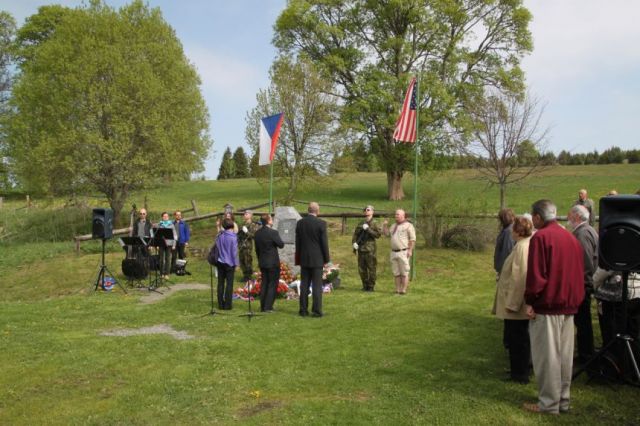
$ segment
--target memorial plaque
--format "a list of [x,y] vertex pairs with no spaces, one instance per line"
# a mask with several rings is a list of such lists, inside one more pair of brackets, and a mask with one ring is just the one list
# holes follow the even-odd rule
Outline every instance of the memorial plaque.
[[294,265],[295,249],[295,230],[297,221],[301,219],[300,214],[292,207],[286,206],[284,207],[277,207],[275,210],[273,228],[277,230],[285,245],[283,249],[279,249],[280,259],[290,267],[294,274],[298,274],[300,270],[299,267]]
[[281,219],[278,224],[278,229],[277,229],[282,240],[286,244],[295,244],[295,231],[297,220],[295,219]]

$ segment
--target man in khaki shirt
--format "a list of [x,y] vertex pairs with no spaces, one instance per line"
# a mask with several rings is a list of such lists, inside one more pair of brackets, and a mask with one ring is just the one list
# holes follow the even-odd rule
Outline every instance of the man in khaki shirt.
[[390,236],[391,251],[390,260],[397,294],[406,294],[408,288],[410,267],[409,260],[412,255],[416,240],[416,235],[414,226],[406,220],[406,213],[402,208],[395,211],[395,223],[389,227],[386,218],[383,224],[383,232],[386,236]]

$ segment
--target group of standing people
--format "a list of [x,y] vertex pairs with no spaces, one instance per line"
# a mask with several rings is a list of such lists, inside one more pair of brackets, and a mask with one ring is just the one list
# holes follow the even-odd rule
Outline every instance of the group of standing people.
[[[574,359],[583,366],[595,355],[591,310],[592,294],[602,282],[617,275],[613,272],[598,269],[598,234],[591,225],[595,215],[594,205],[583,188],[567,216],[572,231],[567,230],[557,222],[555,204],[549,200],[540,200],[533,204],[530,215],[515,216],[510,209],[500,210],[499,217],[502,227],[497,239],[494,259],[497,281],[494,314],[504,320],[503,342],[509,353],[510,367],[510,380],[525,384],[529,382],[529,370],[532,363],[538,389],[538,402],[524,404],[523,408],[529,411],[555,414],[568,411],[570,406],[570,390]],[[615,326],[620,333],[620,324],[612,325],[611,314],[600,321],[604,345],[613,338]],[[640,284],[636,295],[632,283],[629,294],[640,302]],[[631,326],[638,329],[639,314]],[[604,311],[615,311],[608,303]],[[638,339],[638,330],[632,331]],[[574,340],[578,345],[574,352]]]
[[[174,219],[170,220],[168,212],[162,212],[160,221],[156,223],[152,223],[148,216],[147,210],[143,208],[138,211],[138,218],[131,226],[129,232],[129,236],[142,238],[147,244],[157,247],[158,253],[158,265],[155,265],[159,271],[162,279],[168,279],[171,272],[175,272],[178,259],[184,260],[186,257],[186,248],[188,247],[190,238],[190,229],[188,223],[183,220],[182,212],[178,210],[174,212]],[[155,238],[159,229],[171,229],[171,235],[160,238]],[[146,249],[141,255],[146,259],[149,253]]]
[[374,292],[377,276],[377,249],[376,240],[382,235],[389,237],[391,247],[390,260],[396,294],[403,295],[407,293],[409,281],[410,263],[416,240],[415,228],[412,223],[407,220],[405,211],[401,209],[395,210],[395,222],[391,226],[386,218],[383,222],[382,230],[374,220],[374,207],[368,204],[364,209],[364,219],[356,226],[352,238],[353,251],[358,255],[358,269],[362,284],[362,291]]

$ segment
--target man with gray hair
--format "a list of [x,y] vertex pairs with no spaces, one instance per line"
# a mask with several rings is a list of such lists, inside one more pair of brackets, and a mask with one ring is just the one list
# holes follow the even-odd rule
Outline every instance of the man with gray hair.
[[533,204],[531,212],[533,224],[539,230],[531,237],[528,257],[525,296],[526,310],[530,320],[530,338],[532,353],[532,359],[538,390],[538,403],[524,403],[523,408],[530,412],[555,414],[568,411],[570,407],[570,389],[572,374],[574,335],[574,327],[573,318],[584,298],[584,264],[582,248],[574,236],[556,222],[556,206],[549,200],[539,200]]
[[575,327],[577,327],[578,363],[583,364],[587,362],[594,354],[594,343],[593,330],[591,316],[591,296],[593,292],[593,276],[596,270],[597,264],[597,251],[598,235],[591,225],[589,225],[589,211],[583,205],[575,205],[570,210],[568,214],[568,219],[573,229],[572,233],[576,237],[583,249],[584,269],[584,281],[585,297],[574,318]]

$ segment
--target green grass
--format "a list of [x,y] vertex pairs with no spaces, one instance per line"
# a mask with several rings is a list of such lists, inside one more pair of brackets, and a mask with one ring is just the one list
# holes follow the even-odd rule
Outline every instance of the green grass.
[[[141,304],[138,292],[93,292],[93,283],[100,261],[100,245],[95,241],[83,243],[81,253],[74,252],[72,243],[29,243],[0,246],[0,424],[318,424],[638,424],[637,388],[588,384],[583,375],[572,386],[572,412],[554,419],[521,411],[521,402],[536,400],[535,384],[524,386],[501,382],[509,361],[501,345],[502,322],[489,315],[495,286],[491,250],[479,253],[419,248],[417,276],[406,297],[395,296],[387,258],[388,241],[379,244],[379,279],[376,293],[361,293],[355,259],[350,250],[350,235],[340,235],[337,221],[330,234],[331,258],[342,266],[342,288],[324,297],[326,317],[319,319],[297,317],[297,301],[276,301],[277,313],[249,320],[238,315],[247,311],[246,302],[236,302],[229,315],[208,316],[210,291],[183,291],[155,304]],[[561,168],[514,191],[509,205],[525,211],[534,199],[546,197],[570,204],[580,186],[588,187],[593,197],[613,185],[621,192],[635,191],[639,175],[637,167]],[[265,195],[250,180],[238,182],[197,182],[167,187],[148,194],[153,210],[183,205],[191,198],[212,211],[228,201],[238,206],[260,203]],[[383,201],[384,175],[353,175],[321,188],[308,188],[298,198],[353,205],[376,204],[380,210],[396,204]],[[488,207],[497,201],[497,192],[452,171],[453,177],[439,176],[453,194],[487,198]],[[137,328],[165,323],[196,337],[180,341],[165,335],[109,337],[99,333],[116,328]],[[177,282],[209,283],[209,269],[204,260],[192,258],[187,266],[192,276],[176,277]],[[108,244],[107,265],[119,278],[122,253],[114,242]],[[193,245],[204,248],[211,243],[211,223],[196,226]]]

